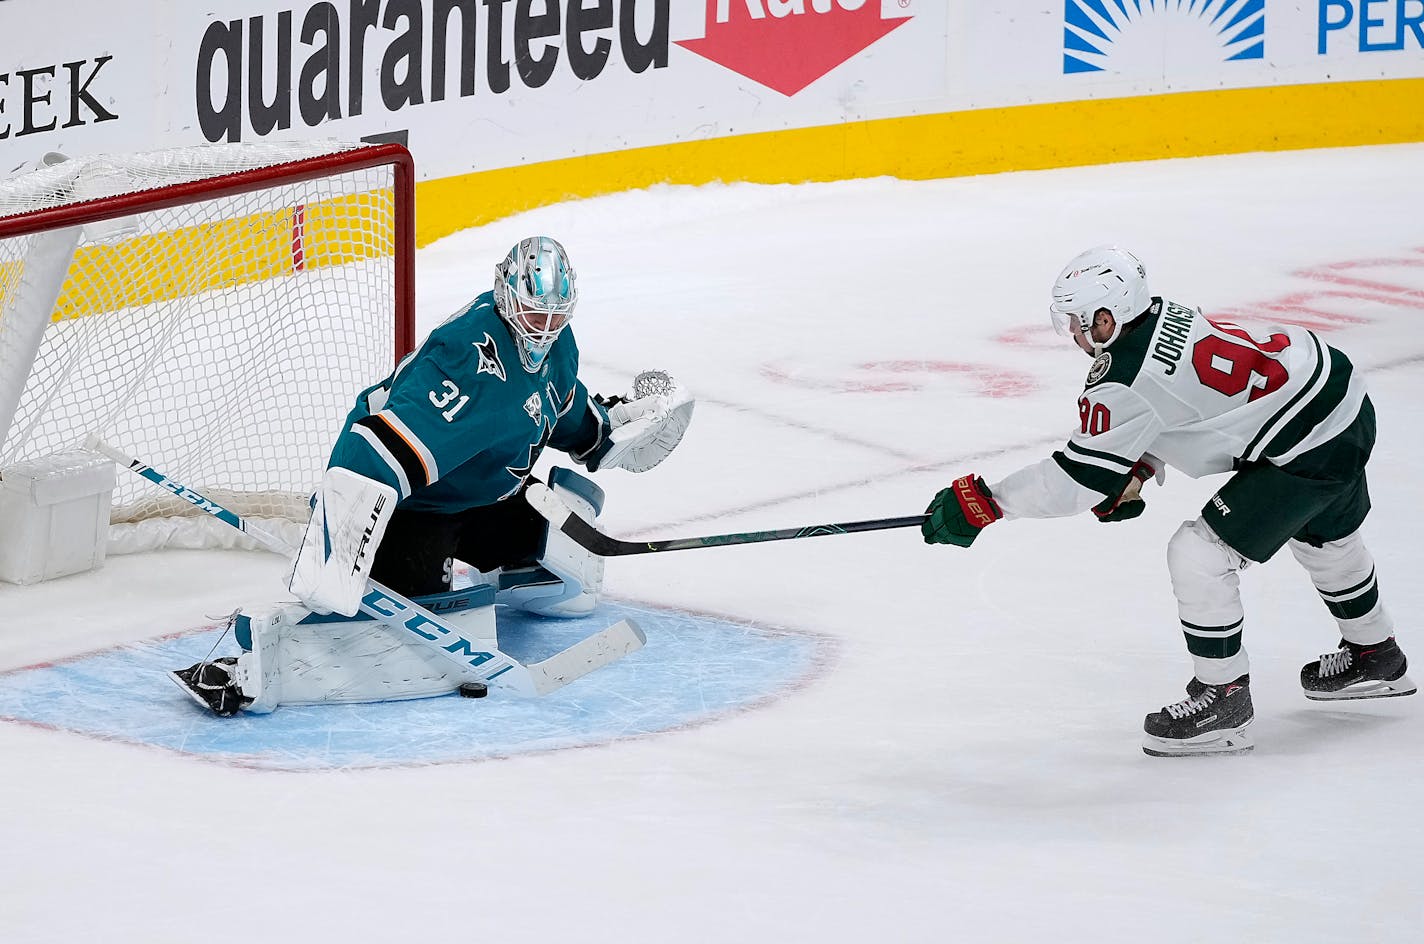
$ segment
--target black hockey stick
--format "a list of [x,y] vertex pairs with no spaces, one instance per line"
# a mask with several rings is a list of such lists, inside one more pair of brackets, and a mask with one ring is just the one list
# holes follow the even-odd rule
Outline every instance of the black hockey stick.
[[922,515],[803,526],[769,531],[757,531],[643,542],[623,541],[605,534],[573,511],[545,485],[535,482],[526,489],[525,496],[532,507],[555,527],[592,553],[604,557],[652,553],[685,549],[726,546],[919,526],[927,519]]

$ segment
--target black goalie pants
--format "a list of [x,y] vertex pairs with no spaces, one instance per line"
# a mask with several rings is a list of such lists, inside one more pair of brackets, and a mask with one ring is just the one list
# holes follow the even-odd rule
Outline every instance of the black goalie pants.
[[533,565],[542,553],[546,534],[546,522],[524,500],[522,493],[493,504],[449,513],[395,509],[375,558],[371,578],[411,597],[450,590],[454,561],[464,562],[481,571]]

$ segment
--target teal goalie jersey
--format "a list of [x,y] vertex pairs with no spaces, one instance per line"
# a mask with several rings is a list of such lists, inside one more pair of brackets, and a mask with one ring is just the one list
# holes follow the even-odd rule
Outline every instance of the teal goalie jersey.
[[598,445],[607,429],[607,416],[578,378],[578,350],[571,329],[560,334],[536,372],[524,369],[514,339],[495,310],[492,293],[486,292],[441,325],[385,379],[361,392],[334,447],[330,463],[391,485],[399,493],[401,509],[450,513],[499,501],[518,493],[546,444],[581,459]]

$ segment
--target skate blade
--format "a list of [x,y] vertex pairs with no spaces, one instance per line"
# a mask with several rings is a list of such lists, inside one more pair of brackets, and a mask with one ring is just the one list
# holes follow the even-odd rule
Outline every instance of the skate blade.
[[1190,739],[1181,741],[1157,738],[1147,734],[1141,747],[1146,755],[1158,757],[1175,757],[1238,754],[1250,752],[1255,746],[1251,736],[1243,728],[1232,731],[1203,735],[1201,739]]
[[1365,699],[1403,696],[1414,694],[1418,688],[1406,674],[1401,677],[1392,681],[1373,681],[1361,682],[1337,692],[1304,691],[1305,697],[1311,700],[1324,701]]
[[190,681],[182,676],[179,672],[185,672],[186,670],[174,670],[166,673],[183,692],[198,705],[209,713],[213,712],[212,706],[199,694],[193,688]]

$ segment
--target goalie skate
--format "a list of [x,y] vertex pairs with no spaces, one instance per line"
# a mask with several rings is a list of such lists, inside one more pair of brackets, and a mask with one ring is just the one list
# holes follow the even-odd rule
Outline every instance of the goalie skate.
[[1187,685],[1188,698],[1145,716],[1143,750],[1148,755],[1161,757],[1243,753],[1254,749],[1254,743],[1245,730],[1254,717],[1249,690],[1249,675],[1244,675],[1233,682],[1208,685],[1194,678]]
[[1342,639],[1338,649],[1303,667],[1301,671],[1301,682],[1306,698],[1313,700],[1341,700],[1392,697],[1413,694],[1418,688],[1407,675],[1407,658],[1391,636],[1382,642],[1368,645],[1359,645]]
[[235,680],[235,669],[237,661],[236,657],[225,657],[209,662],[201,662],[187,668],[167,673],[191,699],[202,707],[220,716],[232,716],[252,702],[244,697]]

